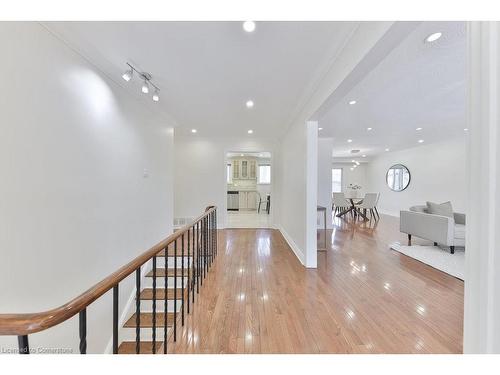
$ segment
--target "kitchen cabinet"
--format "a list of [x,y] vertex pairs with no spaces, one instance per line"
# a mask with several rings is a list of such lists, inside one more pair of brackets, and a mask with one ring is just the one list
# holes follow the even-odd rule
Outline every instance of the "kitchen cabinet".
[[256,179],[257,169],[257,165],[256,160],[246,159],[231,159],[233,179]]
[[239,191],[239,210],[256,210],[257,208],[257,192],[253,191]]
[[240,177],[240,165],[239,160],[233,160],[232,163],[233,179],[239,179]]

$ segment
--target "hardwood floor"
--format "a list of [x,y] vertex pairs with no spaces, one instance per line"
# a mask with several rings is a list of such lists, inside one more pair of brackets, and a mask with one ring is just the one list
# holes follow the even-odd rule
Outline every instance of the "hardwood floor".
[[177,343],[169,345],[169,352],[182,353],[462,353],[463,298],[463,282],[415,260],[389,249],[388,244],[395,240],[404,241],[406,237],[398,232],[398,219],[383,215],[377,225],[336,219],[334,230],[327,233],[331,248],[318,254],[318,270],[308,270],[302,266],[278,231],[269,229],[228,229],[219,232],[219,254],[200,291],[193,313],[187,317],[185,326],[179,330]]

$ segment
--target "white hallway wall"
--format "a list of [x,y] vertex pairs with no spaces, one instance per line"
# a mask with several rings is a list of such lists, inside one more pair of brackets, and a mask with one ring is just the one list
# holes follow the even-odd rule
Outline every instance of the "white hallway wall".
[[[57,307],[73,298],[171,233],[173,215],[173,130],[165,120],[153,114],[38,23],[0,23],[0,43],[4,50],[0,64],[0,87],[9,89],[0,91],[0,170],[2,174],[0,189],[0,292],[2,300],[0,312],[37,312]],[[112,334],[112,300],[109,292],[88,309],[88,351],[102,353]],[[55,328],[29,336],[30,347],[78,348],[78,316]],[[120,306],[121,310],[133,289],[133,276],[120,285]],[[0,336],[0,347],[17,347],[17,338]],[[149,177],[143,178],[144,169],[149,170]]]
[[190,136],[175,136],[174,147],[175,151],[174,198],[174,217],[179,218],[186,218],[195,217],[201,214],[208,204],[212,204],[218,206],[218,226],[222,228],[224,224],[224,214],[227,204],[226,161],[226,153],[230,151],[244,151],[249,152],[268,151],[272,153],[271,164],[272,175],[271,212],[276,208],[274,197],[274,187],[277,181],[274,164],[276,149],[275,142],[253,136],[244,136],[240,138],[209,137],[204,136],[200,130],[197,134]]
[[289,129],[281,140],[278,164],[276,168],[280,174],[278,197],[280,199],[279,212],[275,220],[299,258],[306,267],[317,268],[317,244],[316,240],[317,224],[317,159],[318,155],[317,142],[317,123],[309,120],[315,116],[316,112],[332,93],[337,89],[350,73],[392,26],[392,22],[366,22],[360,24],[351,37],[345,48],[338,52],[336,57],[325,74],[317,79],[314,92],[309,93],[308,99],[291,122]]
[[[466,136],[455,138],[447,141],[421,146],[399,151],[384,153],[377,157],[367,164],[367,189],[374,192],[380,192],[379,212],[399,216],[399,212],[414,205],[425,204],[426,201],[443,202],[450,200],[455,211],[465,212],[466,204],[467,181],[466,174]],[[389,167],[399,163],[407,166],[411,174],[411,181],[407,189],[401,192],[395,192],[389,189],[386,184],[386,173]]]

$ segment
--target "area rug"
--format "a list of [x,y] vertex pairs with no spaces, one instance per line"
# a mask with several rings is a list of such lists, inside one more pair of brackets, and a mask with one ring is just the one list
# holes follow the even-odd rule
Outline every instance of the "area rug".
[[456,247],[454,255],[449,253],[449,248],[442,248],[438,246],[420,246],[422,245],[409,246],[401,245],[398,241],[390,245],[391,250],[392,249],[422,262],[430,266],[462,280],[464,280],[465,260],[465,249],[462,247]]

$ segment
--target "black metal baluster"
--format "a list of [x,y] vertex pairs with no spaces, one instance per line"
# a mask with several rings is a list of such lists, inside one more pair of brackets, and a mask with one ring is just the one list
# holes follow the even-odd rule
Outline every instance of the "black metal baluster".
[[[152,306],[153,310],[152,317],[152,353],[156,355],[156,254],[153,258],[153,297]],[[165,268],[165,272],[167,271]]]
[[191,280],[190,277],[190,267],[191,263],[190,252],[190,244],[191,246],[190,237],[190,232],[191,228],[188,228],[187,237],[187,314],[191,313],[190,312],[190,290],[192,286]]
[[219,249],[218,245],[219,243],[219,233],[217,230],[217,210],[216,208],[214,212],[215,222],[215,256],[217,256],[217,252]]
[[192,265],[192,301],[193,305],[195,301],[195,282],[196,278],[195,274],[196,270],[195,261],[195,225],[193,225],[192,230],[192,261],[191,259]]
[[211,212],[210,221],[210,229],[211,237],[210,248],[210,252],[211,266],[213,263],[213,253],[214,245],[213,247],[214,242],[214,238],[213,221],[213,211]]
[[204,221],[204,234],[205,238],[204,243],[204,276],[205,278],[208,270],[207,254],[208,252],[208,229],[207,216],[205,216]]
[[201,231],[202,231],[202,220],[197,223],[197,239],[198,245],[197,243],[198,257],[198,294],[199,292],[199,288],[201,282],[201,286],[203,285],[203,281],[202,260],[202,253],[203,239]]
[[184,305],[185,301],[184,300],[184,233],[182,234],[181,243],[181,256],[182,254],[181,263],[181,291],[182,289],[181,296],[181,314],[182,326],[184,326],[184,314],[185,316]]
[[208,256],[207,261],[208,261],[207,272],[211,265],[211,242],[212,238],[211,227],[211,211],[207,216],[207,258]]
[[29,354],[29,350],[28,337],[27,335],[21,335],[23,336],[18,336],[18,340],[19,354]]
[[177,330],[176,326],[177,322],[177,238],[174,243],[174,342],[176,342]]
[[136,354],[140,354],[140,303],[141,281],[141,267],[139,267],[136,271]]
[[83,309],[79,314],[79,331],[80,343],[79,347],[80,351],[80,354],[86,354],[87,345],[86,336],[86,309]]
[[168,245],[164,248],[165,253],[164,258],[165,264],[164,283],[164,345],[164,354],[167,354],[167,329],[168,321],[167,317],[168,311],[168,301],[167,297],[168,285]]
[[117,285],[113,287],[113,354],[117,354],[118,352],[118,324],[119,296],[119,290],[118,283]]

